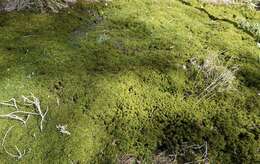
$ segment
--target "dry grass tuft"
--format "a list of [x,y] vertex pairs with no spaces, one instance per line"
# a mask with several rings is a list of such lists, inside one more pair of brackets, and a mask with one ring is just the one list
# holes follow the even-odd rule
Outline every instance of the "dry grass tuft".
[[118,163],[121,164],[141,164],[141,160],[140,162],[137,158],[136,160],[136,157],[133,155],[125,154],[127,155],[124,155],[120,158]]

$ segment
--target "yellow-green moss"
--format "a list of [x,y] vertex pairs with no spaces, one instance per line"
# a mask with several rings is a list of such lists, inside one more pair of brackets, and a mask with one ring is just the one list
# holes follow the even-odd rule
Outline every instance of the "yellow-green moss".
[[[0,120],[2,137],[11,124],[17,124],[8,140],[10,146],[17,144],[28,151],[20,163],[116,163],[123,155],[130,154],[145,163],[151,163],[154,155],[159,152],[164,151],[170,154],[175,153],[185,141],[190,144],[202,144],[207,140],[209,147],[209,158],[212,163],[253,163],[259,160],[259,116],[260,102],[258,94],[260,90],[259,57],[259,51],[254,38],[227,21],[213,20],[204,12],[195,7],[202,4],[185,5],[179,1],[165,0],[115,0],[107,6],[100,4],[82,4],[56,14],[45,13],[17,12],[1,14],[0,21],[0,81],[0,99],[3,100],[33,93],[41,99],[44,107],[49,106],[49,110],[43,133],[39,131],[36,121],[32,119],[27,127],[23,127],[12,121]],[[240,67],[237,75],[239,86],[236,91],[228,93],[224,92],[217,94],[214,98],[202,101],[198,106],[199,95],[192,89],[204,79],[194,79],[193,74],[184,67],[190,59],[195,58],[201,61],[211,52],[219,53],[224,60],[233,57],[232,64]],[[243,18],[250,14],[250,19],[257,19],[260,14],[236,7],[204,5],[204,8],[214,16],[235,21],[233,15]],[[56,124],[67,124],[71,135],[67,136],[61,135],[56,128]],[[1,148],[0,155],[1,163],[15,163],[14,159],[10,157]],[[180,160],[187,161],[194,160],[198,154]],[[32,137],[35,132],[36,138]]]

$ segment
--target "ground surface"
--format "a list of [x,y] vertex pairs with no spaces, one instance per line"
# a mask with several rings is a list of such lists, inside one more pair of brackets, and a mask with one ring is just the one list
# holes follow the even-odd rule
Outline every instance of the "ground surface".
[[[241,18],[245,18],[251,22],[259,22],[260,14],[249,10],[245,7],[237,6],[214,6],[168,0],[115,0],[107,6],[100,4],[91,4],[79,5],[71,9],[55,14],[41,14],[26,12],[0,14],[0,100],[7,100],[13,97],[19,99],[21,95],[28,95],[32,93],[41,99],[43,108],[50,107],[42,133],[39,129],[36,120],[32,118],[25,127],[15,121],[0,119],[0,133],[2,137],[11,125],[16,125],[8,137],[6,143],[8,150],[15,153],[14,145],[26,150],[26,155],[19,161],[23,163],[116,163],[121,159],[131,157],[144,163],[152,163],[156,155],[161,152],[168,154],[181,154],[183,144],[194,145],[208,144],[208,157],[212,163],[255,163],[260,160],[259,152],[260,142],[259,135],[260,117],[260,70],[259,58],[260,50],[256,44],[256,38],[236,26],[236,21]],[[205,79],[194,76],[194,71],[190,63],[195,60],[201,62],[212,53],[217,54],[223,63],[230,66],[235,65],[240,69],[235,73],[237,84],[234,90],[217,92],[212,97],[201,98],[200,94],[203,90]],[[183,156],[178,156],[179,163],[199,160],[202,155],[200,151],[194,150],[195,154],[190,153]],[[16,163],[15,159],[7,155],[1,146],[0,157],[1,163]],[[57,124],[67,124],[71,135],[63,135],[56,130]],[[2,110],[9,110],[1,106]]]

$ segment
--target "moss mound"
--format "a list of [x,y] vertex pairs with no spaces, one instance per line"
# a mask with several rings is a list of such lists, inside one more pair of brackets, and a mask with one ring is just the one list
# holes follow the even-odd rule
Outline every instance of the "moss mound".
[[[238,26],[240,18],[259,23],[260,13],[251,10],[244,6],[217,6],[192,2],[165,0],[133,0],[129,1],[115,0],[106,5],[102,3],[81,3],[71,8],[55,14],[48,13],[16,12],[1,14],[0,21],[0,90],[0,99],[4,100],[32,93],[39,97],[44,107],[48,106],[49,110],[42,133],[38,128],[36,119],[32,118],[25,127],[12,120],[0,119],[2,137],[11,125],[17,125],[8,136],[6,143],[8,150],[15,152],[14,144],[26,152],[20,163],[107,163],[130,162],[155,163],[161,160],[183,162],[203,161],[207,158],[212,163],[259,163],[260,131],[260,71],[259,58],[260,52],[255,37]],[[223,81],[228,79],[222,77],[223,70],[231,70],[235,65],[238,69],[233,75],[232,89],[227,89],[230,83],[219,83],[218,78]],[[210,54],[217,54],[217,64],[212,68],[213,74],[209,71],[202,71]],[[14,163],[16,159],[9,157],[1,147],[0,160],[4,163]],[[57,124],[66,125],[72,135],[62,135],[56,128]],[[205,145],[207,145],[207,153],[205,157]],[[215,88],[209,86],[217,83]],[[1,110],[7,110],[2,105]],[[221,67],[220,72],[216,72]]]

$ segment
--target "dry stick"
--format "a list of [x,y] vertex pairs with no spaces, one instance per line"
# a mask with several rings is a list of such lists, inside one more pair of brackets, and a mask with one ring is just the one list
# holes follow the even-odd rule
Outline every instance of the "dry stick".
[[0,115],[0,118],[6,118],[16,120],[22,122],[24,124],[26,124],[25,120],[23,118],[16,115],[8,114],[4,115]]
[[[28,122],[29,116],[30,115],[40,115],[37,113],[30,112],[20,111],[14,111],[16,112],[12,112],[7,114],[0,115],[0,118],[6,118],[11,119],[22,122],[22,123],[26,125],[27,120]],[[22,117],[15,114],[26,114],[27,116],[27,118],[25,119]]]
[[13,128],[15,127],[13,126],[11,126],[7,131],[4,136],[3,140],[2,141],[2,146],[4,146],[4,143],[6,138],[8,134],[12,129]]
[[45,121],[45,117],[49,109],[48,108],[47,106],[45,113],[43,114],[45,115],[40,115],[41,117],[40,128],[42,132],[43,129],[43,121]]
[[183,164],[189,164],[196,163],[205,162],[203,163],[208,164],[209,163],[208,154],[208,149],[207,142],[206,142],[202,145],[193,145],[186,147],[189,148],[200,149],[204,147],[205,147],[205,152],[203,154],[202,159],[190,162],[186,162]]
[[208,149],[207,140],[205,143],[205,151],[203,155],[203,157],[205,164],[208,164],[209,163],[208,154]]
[[[20,111],[18,107],[15,99],[13,98],[8,101],[2,102],[1,101],[0,105],[9,106],[9,107],[13,107],[17,110],[15,112],[7,113],[9,114],[4,114],[0,115],[0,118],[6,118],[11,119],[22,122],[22,123],[26,125],[26,123],[28,120],[30,115],[38,115],[37,113],[22,111]],[[25,115],[25,114],[27,115],[27,119],[25,119],[22,117],[17,115],[17,114],[21,114]]]
[[16,102],[15,98],[13,98],[7,101],[1,102],[0,101],[0,105],[8,106],[13,107],[18,111],[19,109]]
[[25,149],[22,154],[21,152],[15,144],[15,148],[16,148],[18,154],[17,158],[18,160],[22,158],[25,154]]
[[31,96],[33,100],[31,100],[28,98],[24,96],[21,97],[24,99],[24,103],[28,103],[25,105],[33,105],[35,107],[36,111],[39,115],[41,118],[40,125],[40,129],[42,132],[43,128],[43,122],[45,121],[45,117],[48,111],[48,106],[44,114],[43,112],[42,112],[39,99],[37,98],[32,94],[31,95],[33,96]]
[[25,149],[23,152],[23,154],[15,144],[15,146],[17,153],[16,155],[11,153],[8,151],[7,150],[4,144],[7,136],[11,130],[12,130],[14,126],[11,126],[7,131],[4,136],[3,140],[2,141],[2,145],[6,153],[10,156],[14,158],[17,158],[19,161],[25,154]]
[[34,115],[40,115],[38,113],[32,112],[20,111],[16,111],[14,112],[9,113],[12,114],[21,114]]

